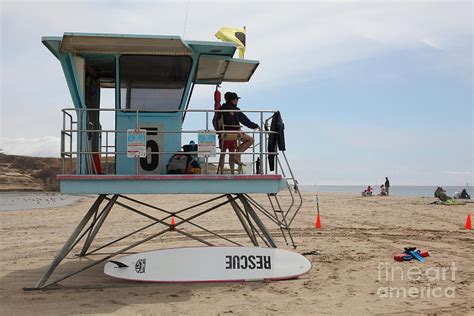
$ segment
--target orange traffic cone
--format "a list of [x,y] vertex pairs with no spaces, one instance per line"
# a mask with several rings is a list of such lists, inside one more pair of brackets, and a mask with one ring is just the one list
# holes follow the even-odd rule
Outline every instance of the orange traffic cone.
[[316,217],[315,226],[318,229],[322,228],[321,227],[321,221],[319,212],[318,212]]
[[322,228],[321,227],[321,223],[319,207],[319,196],[317,195],[316,194],[315,198],[317,213],[315,224],[315,228],[318,229]]
[[171,231],[175,230],[175,219],[173,215],[171,218],[171,221],[170,230],[173,230]]
[[465,229],[470,230],[472,229],[471,215],[469,212],[468,215],[466,219],[465,225]]

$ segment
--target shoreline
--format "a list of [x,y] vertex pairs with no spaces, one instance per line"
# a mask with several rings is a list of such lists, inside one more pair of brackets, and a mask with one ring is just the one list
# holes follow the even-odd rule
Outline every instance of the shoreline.
[[[353,194],[359,194],[367,188],[367,185],[363,186],[364,185],[299,185],[301,192],[308,193],[330,193]],[[416,197],[433,198],[435,190],[440,185],[424,186],[400,185],[392,185],[390,188],[390,196],[407,197]],[[473,197],[473,186],[449,186],[441,185],[448,193],[451,197],[455,192],[466,188],[469,194]],[[379,185],[371,185],[374,191],[375,196],[380,192]]]
[[27,191],[2,191],[0,194],[0,212],[27,210],[50,208],[57,208],[69,206],[73,206],[89,196],[80,195],[82,196],[76,195],[62,194],[58,192],[49,192]]
[[[59,192],[26,190],[22,191],[18,190],[7,190],[5,191],[0,191],[0,212],[53,208],[57,208],[76,205],[85,199],[94,195],[79,195],[63,194]],[[359,189],[363,190],[362,186],[352,185],[348,186],[330,185],[325,186],[307,185],[300,185],[300,190],[303,195],[315,195],[326,194],[347,195],[355,197],[359,197],[360,193]],[[416,198],[437,200],[431,193],[423,194],[422,192],[408,193],[402,191],[400,195],[400,188],[410,188],[415,186],[393,186],[390,196],[401,198]],[[469,203],[474,203],[474,200],[463,200]],[[379,196],[376,194],[366,198],[373,198]],[[446,187],[447,188],[453,190],[454,186]],[[429,188],[426,186],[418,186],[422,188]]]

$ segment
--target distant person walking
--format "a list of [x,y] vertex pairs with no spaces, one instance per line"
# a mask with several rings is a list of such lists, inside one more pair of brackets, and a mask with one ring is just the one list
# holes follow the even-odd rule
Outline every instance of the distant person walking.
[[389,192],[390,182],[388,178],[389,177],[385,177],[385,181],[384,185],[385,187],[386,195],[389,196]]

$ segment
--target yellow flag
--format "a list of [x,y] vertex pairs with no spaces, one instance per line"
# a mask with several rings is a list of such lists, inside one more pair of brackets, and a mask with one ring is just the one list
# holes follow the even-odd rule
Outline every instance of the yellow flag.
[[221,27],[215,35],[218,39],[219,39],[226,42],[232,42],[236,44],[238,49],[239,49],[239,58],[243,58],[245,53],[246,39],[246,27],[240,28]]

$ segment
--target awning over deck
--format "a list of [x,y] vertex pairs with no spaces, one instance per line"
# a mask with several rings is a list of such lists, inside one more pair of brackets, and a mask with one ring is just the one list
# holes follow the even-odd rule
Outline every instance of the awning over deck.
[[152,35],[113,34],[91,33],[73,33],[67,32],[61,37],[43,37],[42,42],[58,59],[62,55],[72,54],[76,58],[83,57],[87,55],[108,55],[112,54],[125,55],[142,55],[195,56],[199,57],[196,72],[189,75],[196,84],[219,84],[223,82],[248,82],[259,65],[259,61],[232,58],[236,48],[235,44],[224,42],[184,41],[178,36]]
[[57,178],[61,184],[61,192],[67,194],[205,194],[246,193],[277,193],[287,185],[281,175],[58,175]]
[[259,64],[259,61],[232,58],[223,56],[202,55],[199,60],[198,68],[195,83],[212,84],[218,84],[224,82],[248,82],[252,76]]
[[61,53],[69,52],[78,53],[112,53],[129,54],[133,53],[148,54],[173,55],[192,55],[192,50],[183,42],[179,36],[137,35],[101,34],[73,33],[64,33],[60,49]]

